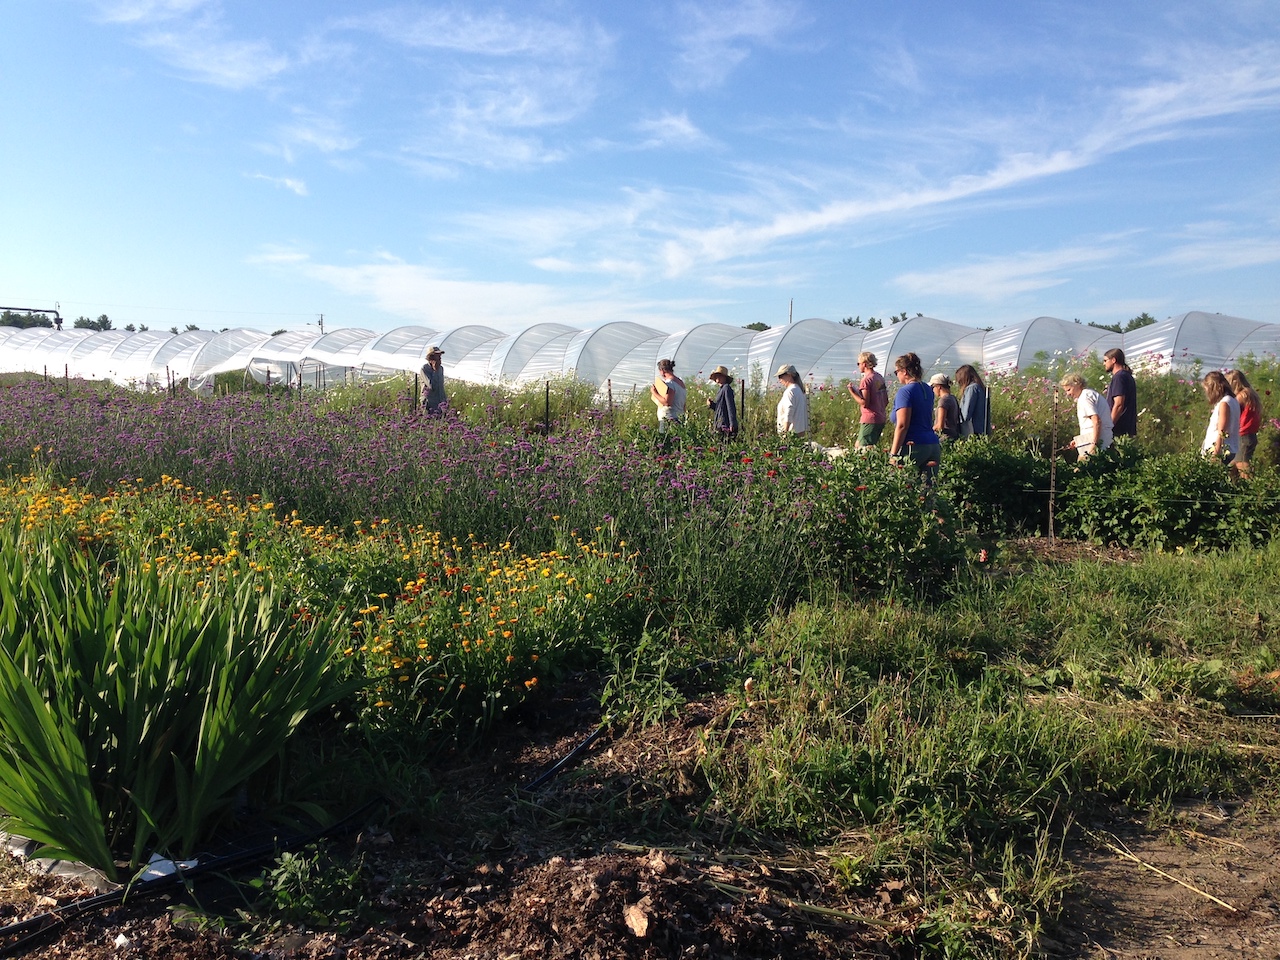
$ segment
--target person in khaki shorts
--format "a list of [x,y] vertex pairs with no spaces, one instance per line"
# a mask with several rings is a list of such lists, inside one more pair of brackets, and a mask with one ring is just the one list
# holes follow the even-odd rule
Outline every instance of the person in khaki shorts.
[[861,405],[860,424],[855,449],[877,446],[887,421],[888,393],[884,378],[875,369],[878,360],[872,352],[864,351],[858,356],[857,365],[861,375],[857,386],[851,381],[848,386],[849,392]]

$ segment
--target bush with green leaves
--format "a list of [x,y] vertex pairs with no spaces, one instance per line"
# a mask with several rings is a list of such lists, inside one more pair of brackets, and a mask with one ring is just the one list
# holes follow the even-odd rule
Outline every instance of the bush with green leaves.
[[891,464],[881,452],[850,455],[833,466],[824,466],[811,515],[802,529],[827,577],[859,594],[873,594],[903,590],[911,594],[936,594],[949,585],[966,549],[950,501],[939,494],[913,466]]
[[297,924],[312,928],[346,931],[356,924],[373,919],[369,889],[369,872],[360,853],[344,859],[337,856],[328,844],[310,844],[299,852],[283,852],[271,867],[245,885],[256,895],[255,909],[259,915],[274,923]]
[[1013,448],[990,437],[978,437],[948,447],[940,470],[939,493],[952,499],[965,524],[984,536],[998,536],[1039,534],[1047,531],[1050,475],[1050,461],[1035,453]]
[[1071,479],[1060,511],[1061,535],[1131,547],[1213,549],[1265,543],[1280,525],[1274,505],[1278,492],[1274,474],[1267,471],[1248,482],[1234,482],[1226,465],[1197,454],[1176,454],[1143,459],[1132,468],[1101,472],[1084,472]]

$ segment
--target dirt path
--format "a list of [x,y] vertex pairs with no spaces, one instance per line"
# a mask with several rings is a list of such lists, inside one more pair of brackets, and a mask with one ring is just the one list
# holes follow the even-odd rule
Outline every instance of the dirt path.
[[1099,825],[1072,856],[1081,891],[1070,899],[1059,928],[1044,944],[1051,955],[1123,960],[1214,960],[1280,957],[1280,829],[1274,809],[1245,803],[1238,808],[1198,806],[1181,810],[1166,828],[1153,832],[1127,822]]

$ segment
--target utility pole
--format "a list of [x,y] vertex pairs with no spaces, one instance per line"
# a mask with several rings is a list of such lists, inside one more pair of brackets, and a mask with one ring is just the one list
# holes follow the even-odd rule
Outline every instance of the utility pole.
[[323,314],[318,314],[318,325],[319,331],[322,336],[324,335],[324,318]]
[[793,316],[794,302],[793,298],[789,301],[788,324],[789,326],[792,321]]

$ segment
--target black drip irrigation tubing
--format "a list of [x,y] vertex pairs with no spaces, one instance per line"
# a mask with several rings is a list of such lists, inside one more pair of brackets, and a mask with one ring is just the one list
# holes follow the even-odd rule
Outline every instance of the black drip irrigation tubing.
[[536,790],[574,762],[600,737],[609,729],[608,724],[602,724],[572,750],[549,767],[539,776],[535,780],[519,789],[525,792],[532,792]]
[[[254,847],[199,862],[190,869],[177,868],[173,873],[147,880],[133,881],[119,889],[70,903],[35,917],[0,928],[0,957],[15,956],[45,941],[53,934],[83,916],[125,903],[148,898],[210,873],[224,873],[244,868],[279,853],[297,848],[329,835],[349,832],[355,822],[383,800],[377,797],[334,824],[317,830],[272,840]],[[11,937],[19,938],[7,944],[3,942]]]
[[[85,915],[125,903],[148,898],[209,873],[227,873],[261,861],[270,856],[305,845],[325,836],[348,831],[354,822],[383,799],[376,798],[330,826],[303,834],[282,838],[234,853],[199,862],[190,869],[177,868],[173,873],[152,879],[132,882],[117,890],[73,902],[32,918],[0,928],[0,957],[15,956],[45,941],[56,931]],[[611,728],[603,723],[572,750],[554,763],[533,781],[519,789],[525,792],[533,792],[571,765]],[[3,942],[12,937],[19,938],[7,944]]]

